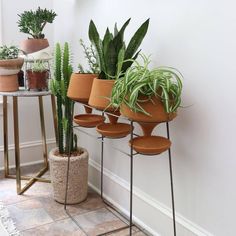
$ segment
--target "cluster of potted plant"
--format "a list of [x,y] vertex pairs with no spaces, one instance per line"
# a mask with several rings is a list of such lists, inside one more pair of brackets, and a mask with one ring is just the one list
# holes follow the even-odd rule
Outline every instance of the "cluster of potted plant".
[[[102,40],[92,19],[89,26],[89,38],[96,51],[95,58],[96,56],[99,66],[99,75],[94,77],[92,85],[88,86],[88,92],[87,94],[88,104],[96,109],[109,111],[112,114],[108,114],[108,116],[110,123],[104,123],[104,117],[94,114],[79,116],[76,117],[76,122],[82,126],[93,127],[97,126],[97,131],[104,135],[116,138],[125,137],[131,130],[130,124],[122,123],[117,123],[119,111],[110,105],[110,99],[112,88],[116,79],[132,65],[132,59],[136,59],[140,51],[139,47],[145,36],[146,35],[149,23],[149,19],[142,24],[134,34],[127,46],[126,46],[124,38],[124,32],[130,21],[130,19],[128,19],[121,28],[119,31],[115,23],[114,34],[107,28],[106,32]],[[75,93],[77,90],[73,85]],[[69,96],[71,97],[69,87]]]
[[182,81],[182,74],[175,69],[170,67],[159,67],[152,69],[149,68],[150,58],[142,54],[138,59],[140,50],[138,49],[147,31],[149,23],[149,19],[142,24],[131,39],[127,47],[125,44],[124,37],[124,32],[131,19],[128,19],[119,31],[116,24],[113,34],[108,28],[102,40],[93,21],[90,22],[89,29],[89,38],[96,51],[96,56],[100,70],[99,76],[94,75],[91,83],[87,86],[81,83],[70,85],[68,94],[71,98],[69,90],[73,88],[74,93],[79,95],[79,91],[86,87],[87,92],[86,101],[78,100],[77,101],[88,103],[90,106],[107,112],[110,123],[104,123],[104,119],[91,119],[92,114],[88,116],[84,115],[78,115],[75,121],[82,126],[89,127],[96,127],[97,131],[104,136],[115,138],[120,138],[125,136],[131,132],[130,124],[116,123],[120,113],[129,119],[139,123],[143,131],[143,136],[134,138],[132,145],[137,152],[145,154],[158,154],[168,149],[171,144],[170,140],[159,136],[152,136],[152,132],[156,125],[162,122],[167,122],[175,118],[177,114],[177,110],[181,103]]
[[19,49],[15,46],[8,46],[4,45],[0,47],[0,91],[3,92],[10,92],[17,91],[19,87],[18,81],[18,77],[17,75],[21,68],[24,62],[24,59],[20,58],[19,55]]

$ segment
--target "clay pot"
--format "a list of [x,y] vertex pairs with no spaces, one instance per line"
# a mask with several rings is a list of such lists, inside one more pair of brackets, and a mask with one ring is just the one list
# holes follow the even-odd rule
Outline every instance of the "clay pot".
[[114,108],[110,106],[109,108],[110,101],[109,99],[111,96],[112,89],[114,84],[115,80],[106,80],[95,78],[93,82],[93,83],[89,100],[88,104],[93,107],[100,110],[113,111],[114,111]]
[[17,74],[13,74],[15,75],[0,75],[0,92],[13,92],[18,90],[19,89],[18,78]]
[[[79,203],[83,201],[87,198],[88,186],[88,153],[86,149],[80,148],[83,153],[78,156],[70,156],[70,169],[69,174],[68,185],[67,204],[75,204]],[[55,155],[57,149],[52,149],[49,154],[50,172],[51,180],[53,188],[54,198],[57,202],[61,203],[65,203],[65,197],[67,169],[68,157],[60,156]]]
[[29,39],[23,40],[20,45],[20,49],[25,53],[28,54],[36,52],[46,48],[49,47],[49,43],[47,39],[35,39],[31,38]]
[[150,116],[147,115],[140,112],[133,112],[129,107],[124,104],[123,103],[120,109],[121,114],[127,117],[132,120],[140,122],[152,122],[159,123],[163,122],[170,121],[175,118],[177,114],[175,113],[169,113],[171,114],[166,113],[163,105],[160,99],[156,97],[153,97],[152,100],[154,102],[149,101],[140,103],[139,104],[146,112],[150,114]]
[[18,73],[22,67],[24,62],[24,59],[22,58],[17,58],[15,59],[10,59],[4,60],[0,60],[0,75],[14,75]]
[[39,90],[48,89],[47,81],[48,77],[48,72],[47,70],[40,72],[33,71],[31,70],[27,70],[28,89],[32,89]]
[[67,96],[71,99],[79,102],[86,103],[88,102],[90,95],[93,82],[94,78],[95,78],[99,75],[95,74],[89,74],[77,73],[73,73],[71,76],[69,85],[67,93]]

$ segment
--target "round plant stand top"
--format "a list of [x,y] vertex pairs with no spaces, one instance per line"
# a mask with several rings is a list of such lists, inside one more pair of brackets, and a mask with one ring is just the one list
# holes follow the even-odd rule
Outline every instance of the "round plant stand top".
[[50,92],[52,91],[30,91],[23,89],[20,90],[12,92],[0,92],[1,97],[2,96],[23,97],[30,97],[45,96],[53,94]]

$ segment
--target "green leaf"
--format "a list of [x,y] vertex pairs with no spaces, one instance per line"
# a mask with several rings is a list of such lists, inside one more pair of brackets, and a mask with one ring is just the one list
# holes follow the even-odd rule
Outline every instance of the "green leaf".
[[128,45],[126,50],[125,59],[132,58],[135,53],[138,49],[144,38],[147,32],[149,24],[149,19],[143,23],[135,33],[133,37],[131,39]]

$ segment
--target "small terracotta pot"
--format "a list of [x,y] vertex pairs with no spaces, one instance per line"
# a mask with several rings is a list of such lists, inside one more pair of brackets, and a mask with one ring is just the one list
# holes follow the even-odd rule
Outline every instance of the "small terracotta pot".
[[3,92],[13,92],[18,90],[19,89],[18,78],[17,74],[13,75],[0,75],[0,91]]
[[99,75],[95,74],[89,74],[77,73],[73,73],[71,76],[67,94],[68,97],[73,100],[84,103],[87,103],[89,99],[93,82],[94,78],[95,78]]
[[47,81],[48,75],[48,70],[40,72],[35,72],[31,70],[27,70],[28,89],[34,89],[41,90],[46,89],[48,88]]
[[127,117],[132,120],[140,122],[150,122],[159,123],[169,121],[175,118],[177,114],[175,113],[169,113],[171,114],[166,113],[163,105],[160,99],[156,97],[153,97],[151,102],[150,100],[146,102],[139,103],[139,104],[146,112],[150,114],[150,116],[147,115],[140,112],[133,112],[129,107],[124,104],[123,103],[120,109],[121,114]]
[[20,45],[20,49],[25,53],[28,54],[36,52],[46,48],[49,47],[49,43],[47,39],[35,39],[31,38],[29,39],[23,40]]
[[17,59],[0,60],[0,75],[14,75],[18,73],[22,67],[24,62],[24,59],[22,58],[15,58]]
[[106,80],[95,78],[93,82],[93,83],[89,100],[88,104],[93,107],[100,110],[113,111],[114,111],[114,108],[110,106],[109,108],[111,94],[112,90],[115,80]]

